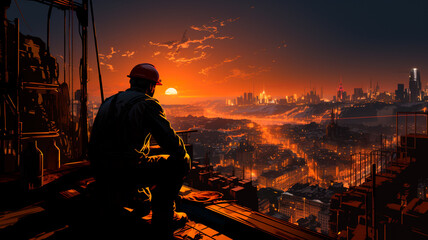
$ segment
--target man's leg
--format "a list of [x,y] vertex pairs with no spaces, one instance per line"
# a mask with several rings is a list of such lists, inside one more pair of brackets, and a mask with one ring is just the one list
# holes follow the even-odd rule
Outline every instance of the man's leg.
[[144,178],[148,177],[147,182],[154,186],[151,192],[152,194],[152,225],[158,230],[159,234],[165,234],[164,238],[172,236],[173,227],[174,205],[174,201],[177,197],[180,189],[182,186],[184,176],[188,173],[190,164],[188,158],[180,159],[173,158],[168,155],[150,156],[146,163],[142,163],[141,167],[142,167],[144,174]]

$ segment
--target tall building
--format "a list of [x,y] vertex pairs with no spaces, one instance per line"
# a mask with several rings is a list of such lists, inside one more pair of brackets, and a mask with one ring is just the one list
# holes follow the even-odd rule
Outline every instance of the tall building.
[[375,90],[375,94],[378,95],[380,91],[380,88],[378,82],[376,84]]
[[342,80],[341,78],[339,85],[339,87],[337,93],[337,99],[336,97],[337,102],[344,102],[346,99],[346,93],[343,88],[342,84]]
[[415,68],[414,68],[410,70],[409,81],[410,98],[410,102],[416,102],[420,100],[421,90],[421,85],[420,74],[419,69]]
[[249,92],[251,93],[248,93],[247,98],[248,96],[248,102],[249,104],[253,104],[254,103],[253,98],[253,93]]
[[395,92],[395,100],[400,102],[404,102],[405,98],[405,93],[404,84],[398,84],[397,86],[397,90]]
[[354,88],[354,91],[353,100],[358,100],[363,98],[364,97],[364,93],[362,88]]

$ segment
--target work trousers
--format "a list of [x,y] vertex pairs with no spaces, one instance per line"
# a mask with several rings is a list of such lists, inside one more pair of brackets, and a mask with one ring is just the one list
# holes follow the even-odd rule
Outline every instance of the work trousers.
[[[154,230],[162,234],[171,234],[173,226],[174,202],[178,195],[179,191],[182,186],[184,178],[190,169],[190,159],[187,154],[186,157],[178,159],[168,155],[157,155],[142,158],[135,164],[126,164],[123,167],[120,163],[116,168],[108,163],[99,165],[96,172],[100,172],[97,179],[98,192],[102,199],[98,198],[105,206],[102,208],[109,209],[107,215],[111,217],[118,216],[123,209],[123,206],[127,204],[135,195],[137,189],[146,188],[150,188],[151,194],[152,223]],[[103,211],[103,216],[107,212]]]
[[174,201],[177,197],[180,189],[182,186],[184,177],[188,173],[190,166],[190,158],[178,159],[165,155],[149,156],[146,161],[142,161],[139,165],[139,172],[137,181],[151,188],[151,193],[152,197],[151,201],[152,215],[152,224],[155,230],[162,234],[172,234],[174,207]]

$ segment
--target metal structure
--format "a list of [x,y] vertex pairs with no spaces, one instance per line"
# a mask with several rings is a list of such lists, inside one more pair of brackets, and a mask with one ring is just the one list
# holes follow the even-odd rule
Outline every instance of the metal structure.
[[[396,143],[397,153],[401,145],[401,151],[404,155],[403,157],[407,157],[409,150],[414,150],[416,147],[416,138],[420,135],[428,135],[428,112],[396,112]],[[425,116],[425,133],[421,132],[418,132],[418,128],[417,117],[420,116]],[[399,117],[405,116],[404,129],[404,133],[401,139],[399,139]],[[409,131],[409,117],[413,117],[414,121],[414,131],[412,132]]]
[[[59,91],[59,84],[24,81],[20,75],[20,39],[19,22],[17,18],[14,22],[14,26],[8,21],[6,12],[10,5],[11,1],[2,1],[0,5],[2,13],[2,18],[0,28],[0,76],[1,104],[0,109],[1,113],[0,122],[0,144],[4,150],[0,152],[0,174],[3,170],[6,158],[14,160],[17,167],[20,163],[21,145],[21,140],[45,138],[54,138],[59,136],[58,131],[34,132],[22,132],[21,112],[24,106],[21,106],[20,101],[22,95],[22,91],[26,90],[39,91]],[[82,51],[80,65],[81,80],[80,89],[81,93],[80,98],[80,104],[79,137],[80,143],[79,160],[85,159],[87,150],[88,138],[87,111],[87,93],[88,71],[88,0],[82,0],[82,3],[78,3],[72,0],[29,0],[50,6],[49,7],[49,15],[53,8],[65,11],[69,11],[76,12],[81,29]],[[49,53],[49,24],[50,16],[48,16],[48,20],[47,53]],[[11,35],[10,26],[14,27],[13,35]],[[100,86],[101,84],[101,74],[99,74],[100,78]],[[12,42],[12,46],[7,45]]]

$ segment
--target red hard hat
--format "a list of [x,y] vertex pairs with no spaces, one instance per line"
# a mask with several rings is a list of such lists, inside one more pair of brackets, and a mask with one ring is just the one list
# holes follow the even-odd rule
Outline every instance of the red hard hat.
[[156,85],[162,85],[161,80],[160,78],[159,80],[159,74],[155,67],[152,64],[148,63],[144,63],[136,65],[134,68],[133,68],[128,76],[128,77],[133,78],[138,78],[147,80],[152,81],[156,83]]

